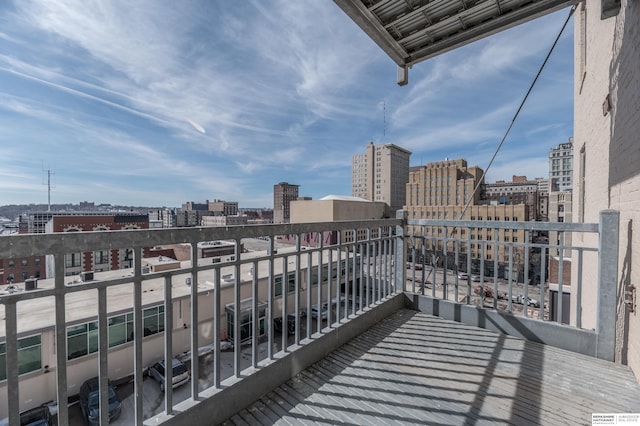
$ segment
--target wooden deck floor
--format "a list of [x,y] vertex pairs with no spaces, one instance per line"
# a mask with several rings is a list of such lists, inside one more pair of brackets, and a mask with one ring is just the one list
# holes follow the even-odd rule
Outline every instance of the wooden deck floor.
[[226,421],[225,425],[284,424],[376,425],[385,424],[460,425],[500,424],[523,425],[554,425],[591,424],[591,413],[640,413],[640,388],[629,368],[559,349],[452,322],[410,310],[402,310],[385,320]]

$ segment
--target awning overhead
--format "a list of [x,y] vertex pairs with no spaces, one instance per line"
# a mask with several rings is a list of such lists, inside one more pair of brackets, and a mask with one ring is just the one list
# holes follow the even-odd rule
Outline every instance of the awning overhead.
[[398,84],[407,84],[407,69],[416,63],[522,23],[575,4],[579,0],[334,0],[334,2],[384,50],[399,67]]

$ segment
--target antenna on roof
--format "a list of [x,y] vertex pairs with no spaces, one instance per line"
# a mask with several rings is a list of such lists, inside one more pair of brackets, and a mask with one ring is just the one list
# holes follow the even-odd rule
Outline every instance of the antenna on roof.
[[[50,170],[52,169],[48,169],[46,170],[47,174],[47,181],[46,186],[47,184],[48,204],[47,202],[48,207],[47,211],[51,211],[51,197],[50,197],[52,185],[52,174],[54,178],[55,177],[55,173]],[[55,183],[54,181],[53,186],[55,189]],[[43,172],[44,174],[44,170],[43,168]]]
[[383,140],[386,139],[386,103],[387,102],[383,101]]

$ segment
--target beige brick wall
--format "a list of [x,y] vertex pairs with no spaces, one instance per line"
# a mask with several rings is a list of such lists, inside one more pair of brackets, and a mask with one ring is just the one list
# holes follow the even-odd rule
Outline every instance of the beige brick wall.
[[[573,211],[577,221],[596,222],[600,211],[608,208],[620,211],[620,252],[618,276],[618,316],[616,361],[629,364],[638,379],[640,377],[640,316],[638,312],[629,314],[623,304],[622,295],[629,284],[640,285],[640,76],[640,5],[637,1],[623,0],[621,10],[617,16],[604,20],[600,19],[600,0],[586,0],[586,10],[577,9],[575,24],[575,73],[574,142],[576,165],[574,169],[574,198]],[[584,284],[583,323],[586,328],[595,327],[596,285],[595,279],[588,279]],[[597,264],[589,261],[584,277],[597,277]],[[612,108],[605,115],[603,105],[608,95]],[[586,32],[581,24],[586,15]],[[597,238],[589,237],[592,242]]]

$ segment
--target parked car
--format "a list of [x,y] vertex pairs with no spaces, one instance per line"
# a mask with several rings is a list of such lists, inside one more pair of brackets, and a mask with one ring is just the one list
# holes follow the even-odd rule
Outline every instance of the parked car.
[[[99,377],[94,377],[84,382],[80,388],[79,397],[79,404],[86,421],[91,425],[96,425],[100,423],[100,410],[99,405],[100,401],[99,382]],[[108,381],[107,393],[108,391],[109,415],[109,422],[115,420],[121,413],[121,403],[112,385]]]
[[338,305],[338,303],[343,304],[344,304],[345,300],[346,300],[344,296],[342,295],[338,296],[340,297],[333,297],[331,300],[332,307]]
[[407,269],[422,270],[423,268],[422,264],[417,263],[407,262]]
[[[52,417],[48,406],[44,405],[28,410],[24,411],[20,413],[20,426],[50,426],[55,424]],[[0,426],[8,426],[9,422],[8,417],[4,419],[0,420]]]
[[467,280],[469,279],[469,275],[466,273],[459,273],[458,276],[459,279],[462,280]]
[[[186,383],[190,380],[190,373],[187,367],[183,362],[176,358],[171,358],[172,366],[172,388],[175,388]],[[160,390],[164,392],[166,384],[165,383],[165,370],[166,372],[165,360],[161,360],[150,366],[148,370],[148,375],[154,379],[159,383]]]
[[[287,315],[287,328],[288,334],[295,334],[295,329],[296,317],[293,313]],[[281,333],[283,329],[282,321],[282,317],[278,317],[274,319],[274,331]],[[306,318],[306,312],[302,311],[300,314],[300,319]]]
[[533,298],[528,297],[527,304],[527,305],[532,307],[539,308],[540,306],[540,304],[538,300]]
[[327,319],[328,315],[328,307],[326,303],[325,303],[321,305],[318,304],[312,305],[311,310],[311,314],[312,318],[319,319],[323,319],[321,320]]
[[475,282],[479,282],[481,281],[481,277],[478,275],[471,275],[471,281]]

